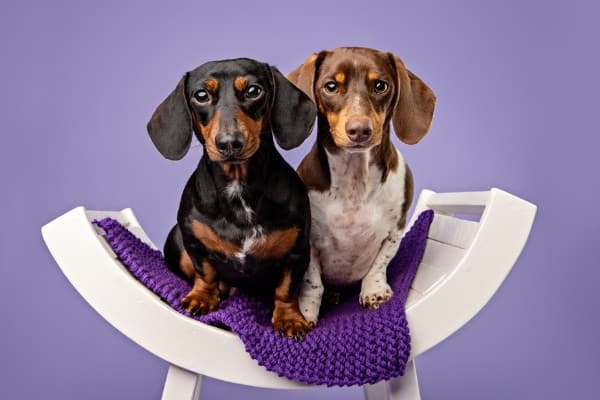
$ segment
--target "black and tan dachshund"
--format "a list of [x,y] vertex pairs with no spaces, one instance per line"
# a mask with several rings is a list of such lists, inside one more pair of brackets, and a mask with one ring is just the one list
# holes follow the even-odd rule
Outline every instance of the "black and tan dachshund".
[[216,309],[222,296],[235,287],[274,300],[273,327],[284,335],[298,339],[303,337],[311,328],[298,309],[298,294],[301,281],[309,262],[310,208],[306,189],[292,167],[286,163],[274,145],[273,134],[281,148],[290,149],[301,144],[310,133],[316,116],[316,108],[311,99],[293,85],[274,67],[249,59],[235,59],[206,63],[185,74],[174,90],[157,108],[148,124],[148,131],[154,144],[164,157],[174,160],[182,158],[188,151],[193,133],[203,145],[203,155],[183,191],[175,226],[171,231],[163,248],[168,267],[194,284],[181,304],[191,315],[204,314]]

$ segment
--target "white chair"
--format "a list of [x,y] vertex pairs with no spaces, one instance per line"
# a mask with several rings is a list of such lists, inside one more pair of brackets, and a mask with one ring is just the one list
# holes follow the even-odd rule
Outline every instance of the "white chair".
[[[135,279],[118,260],[96,227],[90,222],[107,216],[119,221],[144,241],[155,247],[143,230],[131,209],[115,212],[89,211],[79,206],[42,227],[43,237],[54,258],[71,283],[95,310],[117,329],[144,348],[170,363],[163,392],[162,399],[198,399],[203,375],[230,382],[259,387],[288,389],[309,387],[271,373],[252,360],[235,334],[203,324],[176,312]],[[487,191],[456,193],[437,193],[427,190],[421,191],[410,226],[418,214],[427,208],[435,211],[435,217],[430,229],[423,259],[411,287],[406,305],[406,311],[412,339],[412,353],[404,377],[363,387],[367,400],[420,399],[414,358],[442,341],[469,321],[492,297],[512,268],[527,240],[536,212],[537,206],[496,188]]]

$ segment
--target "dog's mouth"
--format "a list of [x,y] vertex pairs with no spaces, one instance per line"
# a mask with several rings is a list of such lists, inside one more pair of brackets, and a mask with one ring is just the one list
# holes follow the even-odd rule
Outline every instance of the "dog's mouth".
[[360,153],[369,151],[373,146],[370,144],[354,144],[354,143],[347,146],[343,146],[344,150],[350,153]]

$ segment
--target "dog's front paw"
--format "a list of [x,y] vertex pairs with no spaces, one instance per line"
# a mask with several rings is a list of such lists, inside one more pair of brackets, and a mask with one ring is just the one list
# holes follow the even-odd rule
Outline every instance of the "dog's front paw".
[[273,328],[283,336],[297,340],[302,340],[310,330],[314,327],[314,323],[307,321],[300,312],[297,307],[287,303],[276,304],[272,319]]
[[299,298],[299,308],[306,321],[314,326],[317,324],[319,313],[321,298],[317,299],[305,296],[301,294]]
[[393,292],[390,286],[384,281],[379,280],[372,283],[368,282],[363,282],[359,299],[361,305],[368,309],[378,309],[380,305],[388,301],[392,296]]
[[213,311],[218,307],[219,301],[219,290],[212,292],[197,290],[192,290],[181,300],[180,304],[191,316],[203,315]]

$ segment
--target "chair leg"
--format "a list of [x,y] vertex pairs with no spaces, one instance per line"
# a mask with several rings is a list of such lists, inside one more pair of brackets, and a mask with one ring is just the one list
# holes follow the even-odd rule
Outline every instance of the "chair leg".
[[202,380],[202,376],[170,364],[163,391],[161,400],[198,400],[199,398]]
[[365,400],[421,400],[419,389],[414,360],[411,360],[407,363],[404,375],[400,377],[392,379],[389,381],[382,381],[372,385],[364,385]]

